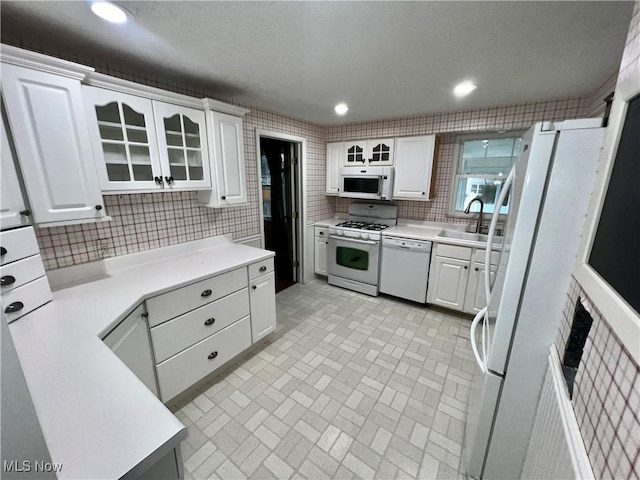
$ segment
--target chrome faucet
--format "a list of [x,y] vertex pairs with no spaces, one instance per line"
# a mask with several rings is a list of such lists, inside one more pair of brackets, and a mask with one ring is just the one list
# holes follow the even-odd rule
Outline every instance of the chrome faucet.
[[472,200],[469,203],[464,211],[465,214],[469,214],[470,212],[471,205],[477,200],[480,204],[480,209],[476,226],[476,233],[481,233],[482,224],[483,218],[483,211],[484,203],[480,197],[477,197]]

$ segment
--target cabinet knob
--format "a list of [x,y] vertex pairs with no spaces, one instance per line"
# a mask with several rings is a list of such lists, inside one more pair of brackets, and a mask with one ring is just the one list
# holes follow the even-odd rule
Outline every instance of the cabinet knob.
[[174,178],[171,176],[165,176],[165,180],[168,185],[172,185],[170,184],[174,183]]
[[255,286],[254,284],[252,287],[253,290],[256,290],[257,288],[256,284]]
[[426,195],[426,192],[422,192],[422,195]]
[[208,318],[204,323],[205,326],[210,326],[214,324],[215,320],[214,318]]
[[10,275],[5,275],[7,276],[2,276],[0,279],[0,285],[3,286],[7,286],[12,285],[16,281],[15,277],[14,277]]
[[267,268],[266,266],[262,266],[259,268],[259,272],[264,272],[268,269]]
[[322,231],[318,233],[320,234],[318,235],[323,235],[326,233]]
[[222,200],[226,200],[226,196],[221,196],[221,198]]
[[96,205],[95,208],[97,211],[101,211],[103,208],[103,206],[101,205]]
[[3,256],[7,254],[7,251],[5,247],[0,247],[0,256]]
[[207,297],[211,296],[212,292],[212,290],[208,289],[206,290],[205,290],[201,293],[201,297]]
[[219,352],[215,351],[213,352],[208,355],[208,359],[210,360],[215,359],[218,355],[218,353]]
[[27,209],[26,209],[19,212],[20,214],[21,215],[26,217],[31,216],[31,211]]
[[163,180],[162,177],[157,176],[153,178],[155,179],[153,180],[157,183],[155,184],[161,185],[163,184]]
[[474,268],[475,271],[479,271],[479,268],[477,267]]
[[4,312],[7,313],[13,313],[22,310],[24,306],[25,305],[21,302],[17,301],[12,303],[8,306],[6,307]]
[[468,269],[468,265],[467,267],[465,264],[464,269]]

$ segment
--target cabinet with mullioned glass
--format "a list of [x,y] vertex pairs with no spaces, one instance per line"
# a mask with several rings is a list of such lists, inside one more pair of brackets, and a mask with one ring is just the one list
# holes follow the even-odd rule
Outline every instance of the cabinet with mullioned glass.
[[361,165],[378,166],[393,166],[394,142],[393,138],[387,139],[375,139],[356,141],[350,141],[344,143],[345,154],[344,159],[344,166],[357,166]]
[[164,189],[189,189],[210,188],[211,184],[208,166],[208,157],[204,119],[204,112],[106,89],[84,85],[83,92],[87,116],[102,192],[158,191]]

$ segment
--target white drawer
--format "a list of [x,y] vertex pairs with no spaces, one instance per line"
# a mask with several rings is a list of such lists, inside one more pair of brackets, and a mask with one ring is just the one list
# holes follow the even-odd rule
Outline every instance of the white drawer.
[[146,300],[149,317],[149,323],[151,327],[158,325],[165,321],[202,306],[225,296],[246,287],[248,283],[246,268],[243,267],[221,275],[215,276]]
[[0,265],[2,265],[22,259],[40,253],[33,227],[24,227],[0,232]]
[[[480,249],[476,250],[473,256],[473,260],[474,262],[485,263],[485,250],[483,249]],[[492,251],[491,254],[491,258],[490,262],[492,266],[493,265],[497,266],[499,257],[499,252],[497,251]]]
[[436,249],[436,255],[439,256],[458,259],[463,260],[471,260],[471,248],[445,244],[438,243]]
[[166,402],[226,363],[251,345],[251,332],[250,320],[248,316],[163,362],[156,366],[161,399]]
[[315,237],[326,238],[328,238],[328,229],[327,227],[323,227],[315,226]]
[[268,259],[258,262],[252,264],[248,266],[249,272],[249,280],[253,280],[253,279],[266,274],[274,270],[274,264],[273,257],[268,258]]
[[155,327],[151,328],[151,336],[156,362],[159,363],[190,346],[250,314],[248,289],[241,290]]
[[51,300],[51,292],[47,277],[45,276],[16,288],[8,292],[2,294],[1,300],[2,304],[2,308],[9,323],[30,312]]
[[45,275],[45,271],[40,254],[31,256],[0,267],[0,290],[3,295],[7,292]]

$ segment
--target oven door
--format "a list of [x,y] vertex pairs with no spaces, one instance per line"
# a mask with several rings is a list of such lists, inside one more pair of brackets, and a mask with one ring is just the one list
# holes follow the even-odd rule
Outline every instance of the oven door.
[[328,274],[372,285],[378,285],[379,259],[379,241],[352,239],[342,237],[330,236],[328,242],[328,253],[327,262]]

